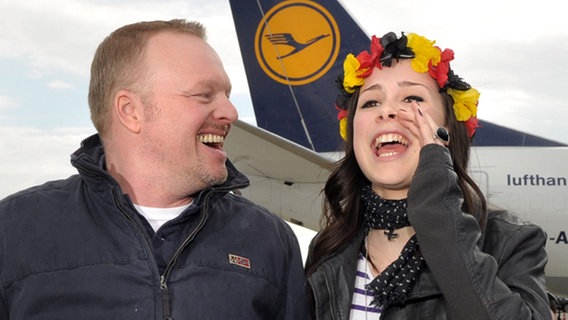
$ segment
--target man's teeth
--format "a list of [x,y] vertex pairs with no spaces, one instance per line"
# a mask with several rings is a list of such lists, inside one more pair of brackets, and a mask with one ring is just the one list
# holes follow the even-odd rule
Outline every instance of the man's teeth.
[[408,141],[406,138],[399,134],[393,133],[391,133],[387,134],[381,135],[375,139],[375,148],[380,148],[383,144],[388,143],[399,143],[405,146],[408,146]]
[[219,135],[207,134],[197,136],[199,137],[199,141],[203,143],[223,143],[224,141],[224,137]]

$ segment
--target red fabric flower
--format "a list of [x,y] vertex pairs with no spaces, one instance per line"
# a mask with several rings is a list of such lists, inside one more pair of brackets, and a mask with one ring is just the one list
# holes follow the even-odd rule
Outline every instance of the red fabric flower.
[[336,107],[336,108],[338,111],[337,119],[340,120],[341,120],[346,117],[348,113],[347,110],[345,110],[337,106]]
[[381,66],[379,61],[382,53],[384,49],[380,43],[380,39],[373,35],[371,41],[370,50],[371,52],[366,51],[362,51],[357,57],[360,63],[360,67],[359,70],[366,70],[358,77],[364,78],[369,76],[372,72],[375,66],[381,69]]
[[441,58],[439,63],[433,67],[431,59],[429,62],[429,68],[428,72],[432,78],[436,79],[437,82],[440,88],[443,88],[448,80],[448,73],[450,68],[449,64],[454,58],[454,54],[453,50],[449,49],[445,49],[445,50],[441,52]]
[[468,137],[471,138],[475,132],[476,128],[478,128],[479,127],[477,118],[472,116],[465,122],[465,124],[467,131]]

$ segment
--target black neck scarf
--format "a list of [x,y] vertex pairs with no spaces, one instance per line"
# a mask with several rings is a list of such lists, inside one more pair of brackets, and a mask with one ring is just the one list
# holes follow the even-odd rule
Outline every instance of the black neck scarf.
[[[419,250],[416,235],[413,235],[406,244],[401,253],[398,259],[393,262],[372,281],[366,285],[366,289],[372,293],[374,298],[370,303],[385,311],[389,306],[398,305],[404,305],[406,298],[416,282],[417,277],[424,267],[424,259]],[[410,226],[407,215],[407,200],[389,200],[381,199],[372,189],[369,185],[363,187],[361,196],[363,204],[365,225],[367,229],[367,233],[371,229],[386,229],[385,234],[390,241],[398,236],[394,231],[406,226]],[[365,256],[367,256],[365,247],[363,246]]]
[[364,218],[365,226],[369,229],[385,229],[384,233],[391,241],[399,235],[394,231],[396,230],[410,225],[407,214],[407,200],[388,200],[382,199],[373,191],[369,185],[363,186],[361,197],[364,204]]

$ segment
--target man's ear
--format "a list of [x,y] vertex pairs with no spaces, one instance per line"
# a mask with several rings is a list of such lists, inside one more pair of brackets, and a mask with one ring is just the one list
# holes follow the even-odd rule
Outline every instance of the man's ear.
[[120,90],[115,95],[113,106],[113,111],[120,124],[126,129],[133,133],[139,133],[141,129],[141,123],[143,120],[143,113],[144,107],[141,99],[139,95],[129,90]]

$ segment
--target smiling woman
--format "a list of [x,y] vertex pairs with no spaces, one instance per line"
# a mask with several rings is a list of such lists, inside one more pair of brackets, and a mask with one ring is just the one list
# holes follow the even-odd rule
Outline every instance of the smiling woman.
[[345,157],[337,163],[324,188],[325,200],[322,220],[324,225],[312,242],[306,265],[315,319],[328,319],[348,314],[350,319],[548,319],[550,313],[544,281],[544,271],[547,259],[545,248],[546,235],[537,225],[522,222],[514,213],[504,210],[488,209],[482,192],[467,171],[470,148],[478,125],[477,112],[479,92],[454,73],[449,63],[454,59],[454,51],[436,46],[433,41],[414,33],[404,34],[387,33],[381,38],[373,36],[369,51],[348,55],[338,85],[340,93],[336,101],[339,114],[341,136],[346,140]]

